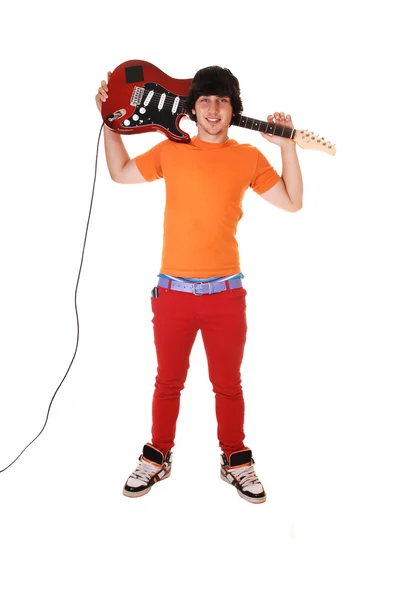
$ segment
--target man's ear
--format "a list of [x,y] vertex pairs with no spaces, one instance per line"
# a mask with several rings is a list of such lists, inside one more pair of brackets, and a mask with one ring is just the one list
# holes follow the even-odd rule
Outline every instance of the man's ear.
[[195,115],[196,113],[194,108],[193,110],[192,108],[191,113]]

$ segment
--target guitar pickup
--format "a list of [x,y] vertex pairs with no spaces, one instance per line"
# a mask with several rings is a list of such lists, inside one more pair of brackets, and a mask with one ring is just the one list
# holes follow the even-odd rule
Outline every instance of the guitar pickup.
[[180,100],[181,99],[177,96],[174,101],[173,103],[172,110],[171,109],[172,114],[174,114],[178,111],[177,110]]

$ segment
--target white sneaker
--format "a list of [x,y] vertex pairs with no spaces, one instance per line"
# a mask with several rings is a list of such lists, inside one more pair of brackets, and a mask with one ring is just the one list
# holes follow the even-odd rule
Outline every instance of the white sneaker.
[[139,459],[139,463],[137,467],[127,480],[123,490],[124,495],[130,497],[139,497],[147,494],[155,483],[169,477],[171,473],[172,451],[167,452],[165,456],[158,450],[149,444],[143,446],[143,452]]
[[239,451],[231,454],[229,461],[224,452],[221,456],[221,479],[237,488],[238,494],[246,500],[252,503],[262,503],[266,501],[266,495],[264,489],[255,472],[253,465],[255,464],[253,459],[251,450],[247,450]]

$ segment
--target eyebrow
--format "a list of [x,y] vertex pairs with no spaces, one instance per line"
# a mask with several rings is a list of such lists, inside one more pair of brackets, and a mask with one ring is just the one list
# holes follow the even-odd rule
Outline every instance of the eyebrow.
[[230,99],[230,97],[226,95],[210,94],[202,94],[198,97],[200,98],[204,98],[214,96],[218,98],[221,98]]

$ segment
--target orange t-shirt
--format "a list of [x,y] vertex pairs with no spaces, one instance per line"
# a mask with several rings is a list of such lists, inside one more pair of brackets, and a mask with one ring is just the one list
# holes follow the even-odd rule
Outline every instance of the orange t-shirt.
[[192,278],[204,278],[233,275],[240,272],[239,249],[235,236],[238,224],[243,214],[242,201],[245,192],[249,186],[260,195],[275,185],[281,178],[257,148],[248,144],[240,144],[230,139],[222,143],[209,143],[195,137],[187,144],[174,142],[167,139],[135,158],[138,169],[148,182],[164,177],[166,189],[166,198],[164,218],[164,240],[160,272],[168,275]]

